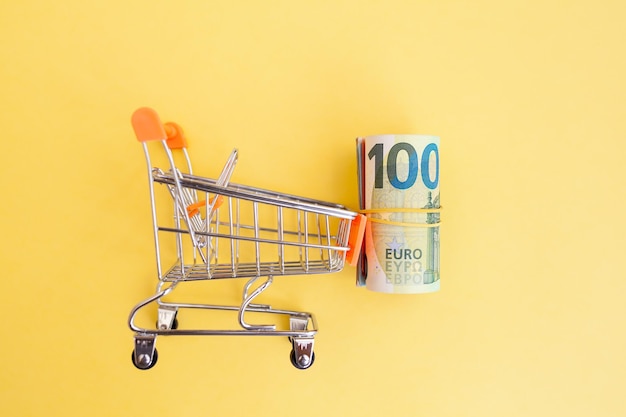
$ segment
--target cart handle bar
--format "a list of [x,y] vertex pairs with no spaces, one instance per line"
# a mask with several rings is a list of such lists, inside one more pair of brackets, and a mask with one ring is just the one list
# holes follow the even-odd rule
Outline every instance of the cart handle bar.
[[131,117],[131,121],[137,140],[141,142],[156,141],[165,141],[170,149],[180,149],[187,148],[187,142],[182,129],[178,124],[172,122],[162,123],[156,111],[148,107],[143,107],[136,110]]

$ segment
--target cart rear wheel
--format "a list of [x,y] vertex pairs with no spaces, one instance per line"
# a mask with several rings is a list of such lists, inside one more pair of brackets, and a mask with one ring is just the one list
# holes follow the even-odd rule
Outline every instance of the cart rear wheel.
[[158,352],[155,347],[152,357],[151,361],[148,355],[139,355],[139,358],[136,358],[135,350],[133,350],[131,358],[133,363],[136,368],[142,370],[146,370],[150,369],[156,365],[158,358]]
[[296,350],[292,349],[290,355],[290,360],[293,366],[298,369],[303,370],[307,369],[312,366],[315,360],[315,352],[311,352],[313,353],[309,359],[307,355],[305,355],[298,361],[296,357],[295,351]]

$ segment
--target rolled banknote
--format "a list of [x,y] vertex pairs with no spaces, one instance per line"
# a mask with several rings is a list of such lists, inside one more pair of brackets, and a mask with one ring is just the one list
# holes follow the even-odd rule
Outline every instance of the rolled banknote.
[[357,138],[357,150],[360,208],[369,218],[365,233],[362,253],[357,269],[357,285],[366,287],[370,290],[389,293],[424,293],[436,291],[440,289],[439,233],[440,205],[439,182],[439,137],[423,135],[378,135]]

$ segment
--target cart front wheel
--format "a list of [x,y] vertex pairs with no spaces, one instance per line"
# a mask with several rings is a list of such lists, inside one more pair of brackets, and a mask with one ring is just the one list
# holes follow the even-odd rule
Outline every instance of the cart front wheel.
[[312,352],[310,357],[307,355],[303,355],[296,359],[296,354],[294,349],[292,349],[290,355],[290,360],[293,366],[298,369],[303,370],[307,369],[312,366],[315,360],[315,352]]
[[158,352],[156,348],[155,348],[151,359],[147,354],[140,354],[138,358],[135,351],[133,349],[131,358],[134,366],[138,369],[142,370],[146,370],[150,369],[156,365],[158,358]]

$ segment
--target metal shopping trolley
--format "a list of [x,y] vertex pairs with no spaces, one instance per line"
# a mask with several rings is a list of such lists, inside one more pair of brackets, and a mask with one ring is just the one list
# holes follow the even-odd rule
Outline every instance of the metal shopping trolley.
[[[306,369],[313,364],[315,356],[313,349],[317,326],[313,313],[276,309],[269,305],[253,303],[254,299],[271,285],[275,276],[330,273],[342,270],[346,261],[356,265],[365,226],[365,217],[340,205],[231,183],[230,179],[237,161],[237,150],[232,151],[218,179],[194,176],[181,127],[173,123],[162,124],[156,112],[148,108],[140,108],[132,115],[132,124],[138,140],[142,143],[147,163],[158,281],[155,293],[135,306],[130,313],[128,322],[135,339],[132,361],[138,369],[150,369],[157,363],[158,355],[155,345],[157,336],[216,335],[286,336],[292,343],[290,358],[295,368]],[[170,301],[173,291],[184,283],[228,278],[247,278],[239,305],[219,305]],[[177,315],[183,309],[217,310],[232,311],[233,325],[226,329],[189,329],[179,328]],[[246,321],[246,313],[264,313],[278,315],[289,319],[289,327],[272,324],[251,324]],[[139,310],[156,303],[158,311],[156,328],[142,328],[135,323]],[[154,166],[150,156],[154,146],[161,149],[167,170]],[[164,217],[159,212],[173,205],[173,209]],[[175,259],[173,265],[163,266],[167,257]],[[177,159],[184,161],[182,170],[177,167]],[[169,205],[160,204],[163,198],[169,199]]]

